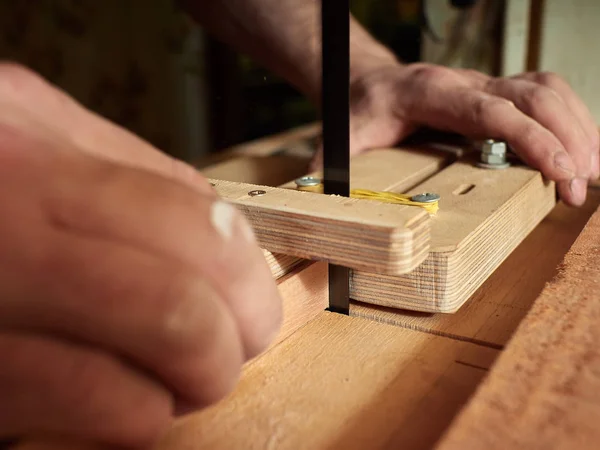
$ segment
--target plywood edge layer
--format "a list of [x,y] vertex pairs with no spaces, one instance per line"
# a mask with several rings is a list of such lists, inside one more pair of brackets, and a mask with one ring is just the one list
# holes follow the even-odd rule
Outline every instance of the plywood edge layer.
[[457,419],[437,448],[443,450],[484,448],[489,449],[573,448],[584,449],[597,448],[600,437],[600,326],[600,211],[597,210],[567,254],[555,279],[547,285],[511,339],[489,376]]
[[429,249],[430,216],[422,208],[389,204],[357,199],[217,180],[211,180],[221,198],[237,206],[251,223],[261,248],[270,251],[312,260],[324,260],[351,268],[397,274],[406,273],[424,261]]
[[496,209],[474,233],[458,245],[455,252],[438,252],[433,248],[424,262],[410,273],[398,276],[389,276],[361,271],[353,271],[352,277],[351,296],[354,300],[370,304],[424,312],[452,313],[458,310],[495,270],[556,205],[554,185],[544,181],[539,173],[531,171],[527,182],[506,202]]

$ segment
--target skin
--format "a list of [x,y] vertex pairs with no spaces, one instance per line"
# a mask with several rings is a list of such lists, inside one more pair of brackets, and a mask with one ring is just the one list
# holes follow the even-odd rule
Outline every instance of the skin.
[[[95,443],[93,448],[146,447],[154,443],[178,413],[211,405],[231,391],[239,375],[242,364],[265,349],[277,334],[281,319],[281,304],[275,283],[243,216],[220,202],[207,182],[188,165],[174,160],[128,132],[92,113],[27,69],[6,63],[0,65],[0,218],[0,386],[0,438],[18,436],[61,436]],[[493,78],[477,72],[400,62],[352,19],[351,28],[351,152],[355,154],[375,147],[392,146],[424,126],[461,133],[469,137],[505,139],[526,162],[557,183],[562,200],[574,206],[583,203],[588,180],[599,178],[598,131],[588,110],[563,79],[553,74],[529,73],[507,78]],[[286,78],[318,105],[320,97],[319,3],[313,0],[225,0],[184,2],[192,14],[212,33]],[[320,152],[312,163],[320,164]]]
[[[578,207],[585,201],[588,182],[600,176],[599,148],[600,140],[598,129],[587,107],[563,79],[553,73],[527,73],[505,78],[497,78],[473,71],[447,68],[425,64],[403,64],[351,18],[350,54],[351,58],[351,153],[355,154],[377,147],[393,146],[420,128],[427,127],[459,133],[471,138],[492,138],[505,140],[528,165],[539,170],[549,179],[557,182],[559,195],[564,202]],[[217,2],[184,2],[200,23],[224,41],[249,54],[275,72],[287,79],[318,105],[320,98],[320,0],[224,0]],[[320,152],[313,162],[313,168],[320,166],[321,156]]]

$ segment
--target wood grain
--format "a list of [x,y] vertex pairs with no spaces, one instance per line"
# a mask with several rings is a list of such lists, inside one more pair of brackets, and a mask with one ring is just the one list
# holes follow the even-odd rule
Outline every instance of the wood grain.
[[589,190],[587,203],[579,208],[571,208],[560,202],[553,210],[508,257],[485,282],[459,311],[452,315],[423,313],[376,306],[357,302],[351,304],[351,314],[390,324],[464,340],[502,349],[545,286],[556,275],[558,266],[592,214],[600,204],[600,190]]
[[438,448],[442,450],[485,448],[490,449],[597,449],[600,441],[600,330],[598,324],[600,320],[600,209],[592,217],[565,258],[556,279],[546,287],[514,335],[488,378]]
[[[324,312],[315,319],[248,367],[234,393],[220,404],[180,420],[155,450],[204,449],[343,449],[429,448],[441,434],[455,413],[467,399],[496,356],[495,350],[431,335]],[[413,433],[417,426],[421,432],[418,436]]]
[[[430,216],[424,209],[401,205],[383,204],[371,201],[330,195],[323,195],[287,189],[215,180],[211,180],[219,196],[237,206],[246,216],[253,228],[260,246],[268,251],[314,260],[326,260],[334,264],[381,273],[401,274],[411,271],[424,260],[429,249]],[[257,196],[248,195],[253,191],[262,191],[265,195]]]
[[[353,158],[351,168],[351,187],[406,193],[435,192],[441,195],[440,210],[432,222],[429,254],[423,263],[405,264],[402,269],[391,271],[388,260],[374,270],[366,267],[364,261],[353,261],[345,254],[343,264],[356,270],[352,271],[351,297],[359,302],[416,311],[454,313],[465,303],[497,267],[549,212],[555,204],[554,185],[544,181],[539,173],[523,166],[514,166],[502,171],[482,169],[474,165],[473,157],[468,155],[446,167],[453,157],[448,153],[411,148],[401,149],[378,149]],[[279,233],[283,225],[294,227],[285,217],[269,222],[251,213],[250,218],[259,219],[264,238],[261,244],[270,251],[308,259],[323,258],[331,261],[336,252],[346,250],[343,246],[334,247],[333,243],[351,242],[352,237],[328,235],[332,242],[324,246],[321,235],[301,230],[304,249],[285,247],[271,241],[275,238],[289,239],[287,235],[266,235],[269,231]],[[310,192],[299,207],[321,201],[323,196]],[[373,265],[380,256],[365,251],[364,255]],[[294,182],[288,182],[280,187],[297,192]],[[286,269],[271,266],[274,274],[284,274]],[[396,206],[374,202],[377,209]],[[310,244],[315,244],[312,255],[306,252]],[[273,255],[266,253],[270,263],[275,263]],[[281,194],[277,200],[283,203],[288,200]],[[248,214],[256,205],[251,205],[244,211]],[[364,237],[356,234],[352,238],[360,240]],[[330,209],[332,219],[338,213]],[[293,266],[293,259],[286,259],[287,263]],[[377,214],[373,208],[369,214]]]
[[[430,252],[425,262],[410,273],[398,277],[353,270],[351,294],[353,299],[366,303],[418,311],[451,313],[458,310],[516,247],[541,221],[552,209],[555,204],[554,185],[543,180],[539,172],[520,166],[511,167],[502,171],[481,169],[466,162],[456,162],[410,192],[435,192],[441,195],[440,210],[432,222]],[[468,186],[474,187],[464,195],[455,194]]]
[[300,267],[278,280],[278,288],[283,304],[283,322],[278,336],[271,345],[271,348],[288,337],[311,320],[328,307],[328,275],[327,264],[323,262],[310,263],[305,261]]

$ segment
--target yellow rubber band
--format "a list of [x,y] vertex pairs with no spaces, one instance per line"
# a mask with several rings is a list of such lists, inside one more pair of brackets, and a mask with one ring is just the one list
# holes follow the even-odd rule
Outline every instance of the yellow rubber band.
[[[430,202],[418,202],[412,201],[410,195],[381,191],[374,191],[363,189],[352,189],[350,193],[350,198],[365,199],[379,201],[387,203],[398,204],[421,207],[431,214],[436,214],[439,208],[438,200]],[[297,187],[298,190],[313,192],[323,193],[323,184],[313,186]]]

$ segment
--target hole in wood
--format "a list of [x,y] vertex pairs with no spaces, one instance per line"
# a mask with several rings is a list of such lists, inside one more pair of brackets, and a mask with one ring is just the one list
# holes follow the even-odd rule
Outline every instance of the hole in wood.
[[472,184],[462,184],[455,190],[453,192],[454,195],[464,195],[468,193],[474,189],[476,185]]

